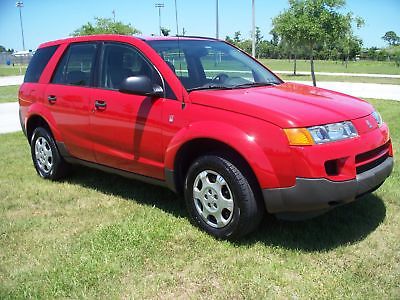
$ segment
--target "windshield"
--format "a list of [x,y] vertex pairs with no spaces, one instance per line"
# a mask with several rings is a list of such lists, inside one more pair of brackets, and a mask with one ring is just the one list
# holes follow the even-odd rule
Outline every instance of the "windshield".
[[203,89],[228,89],[267,85],[275,85],[283,82],[259,63],[234,47],[222,41],[210,40],[184,40],[159,40],[147,41],[150,46],[155,49],[158,53],[167,63],[177,76],[188,91]]

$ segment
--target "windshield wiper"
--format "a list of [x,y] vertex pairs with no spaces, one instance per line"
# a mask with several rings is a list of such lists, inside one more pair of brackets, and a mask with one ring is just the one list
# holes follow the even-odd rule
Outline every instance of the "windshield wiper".
[[232,87],[223,86],[221,85],[209,84],[209,85],[197,87],[191,88],[186,90],[189,92],[199,90],[217,89],[221,90],[228,89],[232,89]]
[[269,86],[274,86],[280,84],[276,82],[252,82],[250,83],[241,84],[231,87],[234,88],[245,88],[252,87]]

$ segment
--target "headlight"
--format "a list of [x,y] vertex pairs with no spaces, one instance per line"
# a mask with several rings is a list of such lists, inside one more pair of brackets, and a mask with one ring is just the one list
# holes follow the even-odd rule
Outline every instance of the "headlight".
[[383,120],[379,112],[375,111],[372,114],[372,115],[376,121],[379,127],[380,126],[383,124]]
[[289,141],[290,145],[304,146],[305,145],[321,144],[329,142],[337,141],[355,137],[358,136],[357,131],[353,124],[349,121],[344,121],[346,122],[334,123],[325,125],[309,127],[310,128],[298,128],[284,129]]
[[317,144],[335,141],[341,140],[354,137],[358,135],[356,130],[354,126],[351,122],[347,121],[345,122],[329,124],[321,126],[316,126],[308,128],[308,130],[313,138],[313,139]]

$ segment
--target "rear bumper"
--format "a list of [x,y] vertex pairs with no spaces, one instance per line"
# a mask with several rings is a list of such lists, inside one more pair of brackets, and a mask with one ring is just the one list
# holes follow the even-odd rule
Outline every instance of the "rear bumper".
[[19,107],[19,119],[21,127],[22,130],[25,136],[27,136],[26,130],[23,119],[22,114],[21,107]]
[[296,182],[294,186],[286,188],[263,189],[263,195],[264,201],[268,212],[273,213],[309,213],[328,210],[338,205],[354,201],[356,197],[371,191],[379,187],[391,173],[393,168],[393,157],[389,157],[377,166],[369,170],[357,175],[355,179],[337,182],[322,178],[311,179],[309,178],[296,178]]

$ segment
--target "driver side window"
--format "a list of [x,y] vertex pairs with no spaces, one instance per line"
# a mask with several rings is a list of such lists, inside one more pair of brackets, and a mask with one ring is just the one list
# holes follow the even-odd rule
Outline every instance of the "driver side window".
[[161,81],[157,73],[154,69],[143,57],[137,50],[130,46],[122,44],[105,44],[103,50],[103,59],[100,82],[100,87],[108,89],[118,90],[125,78],[133,76],[145,76],[151,79],[155,83],[161,85]]
[[229,53],[224,52],[217,49],[210,49],[206,55],[199,58],[203,67],[205,75],[208,80],[216,79],[218,80],[222,80],[226,77],[233,78],[240,77],[251,82],[255,82],[252,70],[239,61],[235,60]]

